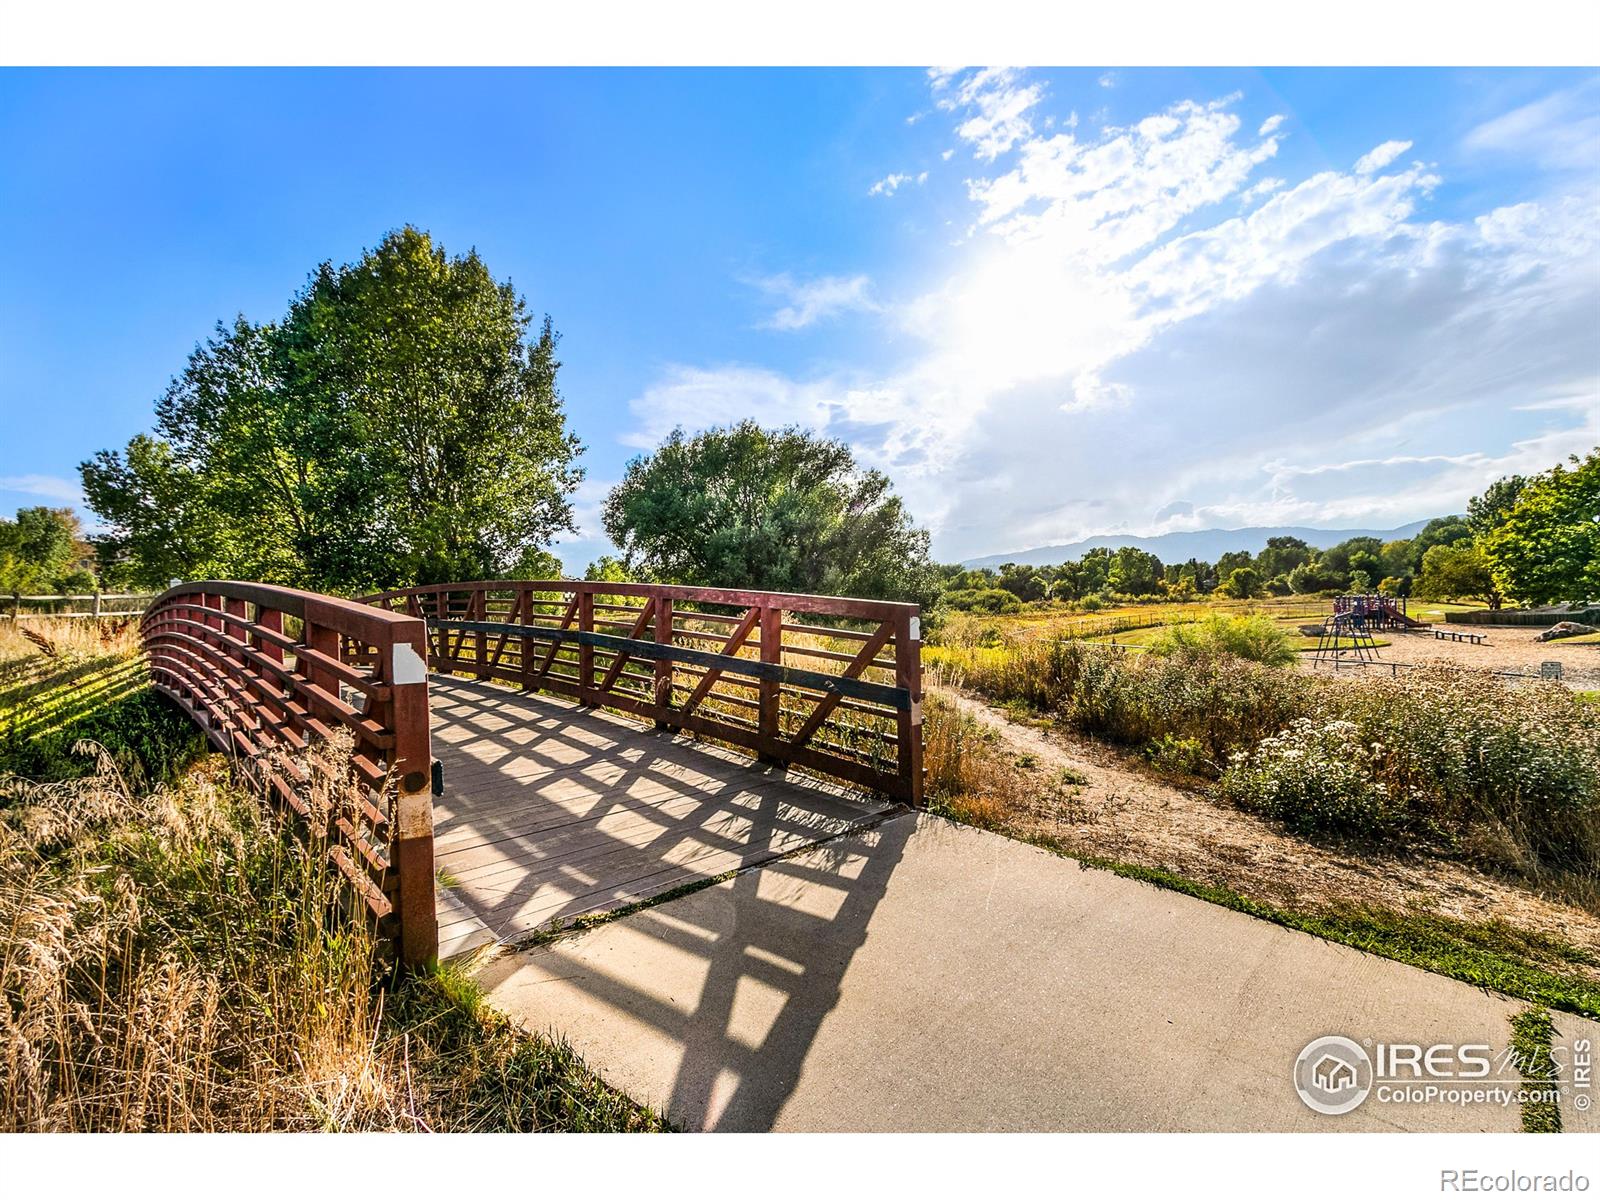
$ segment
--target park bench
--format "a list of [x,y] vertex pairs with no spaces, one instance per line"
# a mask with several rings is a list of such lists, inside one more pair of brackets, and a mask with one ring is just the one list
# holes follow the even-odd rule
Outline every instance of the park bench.
[[1465,641],[1475,645],[1483,645],[1486,641],[1487,635],[1483,634],[1436,629],[1434,633],[1436,640],[1443,640],[1448,639],[1458,643]]

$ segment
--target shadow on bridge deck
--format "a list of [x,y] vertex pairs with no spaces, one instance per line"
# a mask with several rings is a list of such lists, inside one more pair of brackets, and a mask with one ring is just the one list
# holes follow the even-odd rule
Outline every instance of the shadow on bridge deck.
[[755,764],[741,756],[561,699],[448,676],[435,676],[430,685],[434,752],[444,765],[445,792],[435,803],[435,855],[439,878],[440,957],[449,958],[493,941],[516,942],[554,923],[660,894],[683,884],[777,857],[846,831],[891,806],[881,800]]

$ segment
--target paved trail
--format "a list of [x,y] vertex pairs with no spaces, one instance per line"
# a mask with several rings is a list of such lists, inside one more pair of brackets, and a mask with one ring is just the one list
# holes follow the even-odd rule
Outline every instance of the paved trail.
[[[1345,1117],[1322,1116],[1303,1106],[1290,1081],[1293,1063],[1306,1043],[1327,1033],[1383,1041],[1505,1044],[1516,1003],[1466,985],[1293,932],[1197,900],[1076,864],[1011,840],[919,814],[901,814],[873,828],[552,945],[494,960],[482,972],[492,1002],[536,1029],[560,1031],[609,1080],[692,1130],[1515,1130],[1519,1108],[1366,1102]],[[1600,1034],[1600,1028],[1557,1016],[1565,1036]]]

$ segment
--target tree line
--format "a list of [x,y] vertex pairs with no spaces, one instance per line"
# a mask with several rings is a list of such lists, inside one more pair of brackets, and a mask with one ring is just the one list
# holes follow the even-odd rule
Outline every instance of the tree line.
[[1510,597],[1531,604],[1600,599],[1600,450],[1530,477],[1515,475],[1498,480],[1468,502],[1468,513],[1432,519],[1413,538],[1384,541],[1374,537],[1354,537],[1322,550],[1295,536],[1273,536],[1259,553],[1228,551],[1213,564],[1193,557],[1183,563],[1163,563],[1156,555],[1133,546],[1092,549],[1076,560],[1045,567],[1008,563],[996,568],[946,569],[942,599],[947,608],[995,613],[1017,611],[1026,603],[1062,601],[1094,607],[1112,598],[1190,600],[1213,594],[1233,599],[1373,591],[1436,600],[1473,600],[1498,610]]
[[[549,545],[573,526],[572,495],[585,475],[558,382],[557,334],[548,315],[538,322],[509,280],[497,280],[475,251],[452,257],[423,230],[396,229],[352,264],[321,263],[275,321],[224,321],[195,350],[155,405],[154,429],[81,464],[84,493],[102,528],[87,543],[64,510],[31,509],[0,525],[0,585],[11,591],[106,585],[159,589],[175,579],[244,578],[345,594],[468,578],[555,578],[562,570]],[[1322,551],[1295,538],[1274,538],[1262,552],[1169,564],[1130,546],[1050,567],[969,571],[932,562],[928,539],[882,472],[861,468],[846,445],[797,428],[767,429],[747,421],[691,436],[676,430],[653,452],[634,458],[603,504],[603,527],[620,553],[589,564],[588,576],[898,599],[961,608],[1118,595],[1181,598],[1214,593],[1237,596],[1383,587],[1397,592],[1442,586],[1489,600],[1600,594],[1593,537],[1600,455],[1531,479],[1502,479],[1458,517],[1441,518],[1402,543],[1357,538]],[[1528,548],[1553,538],[1581,570],[1528,564]]]

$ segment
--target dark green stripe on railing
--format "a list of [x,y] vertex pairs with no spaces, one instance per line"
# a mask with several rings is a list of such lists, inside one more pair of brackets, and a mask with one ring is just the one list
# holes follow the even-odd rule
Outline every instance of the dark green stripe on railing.
[[879,704],[901,712],[912,708],[909,689],[712,652],[607,634],[511,623],[427,618],[429,629],[490,633],[541,641],[587,645],[600,649],[625,652],[636,658],[683,663],[720,670],[725,674],[741,675]]

